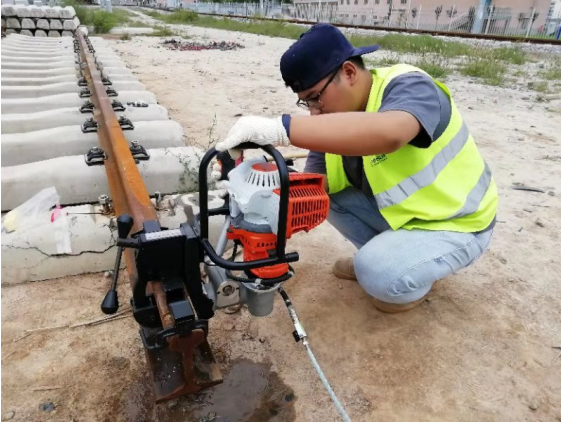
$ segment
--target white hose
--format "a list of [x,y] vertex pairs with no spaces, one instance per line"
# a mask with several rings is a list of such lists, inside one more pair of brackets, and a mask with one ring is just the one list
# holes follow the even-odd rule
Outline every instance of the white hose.
[[340,414],[343,421],[348,422],[352,422],[333,390],[320,367],[308,343],[307,339],[304,339],[303,344],[306,349],[314,367],[320,378],[324,386],[328,392],[336,407]]
[[295,328],[294,336],[297,341],[301,340],[311,360],[314,367],[340,414],[343,421],[346,422],[351,422],[350,418],[343,407],[326,378],[317,361],[310,347],[307,335],[295,311],[291,301],[284,289],[279,288],[278,292],[280,293],[288,310],[289,315]]

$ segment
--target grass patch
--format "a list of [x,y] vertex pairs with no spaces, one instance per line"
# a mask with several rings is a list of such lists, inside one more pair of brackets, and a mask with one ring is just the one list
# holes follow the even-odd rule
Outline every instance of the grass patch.
[[442,56],[437,54],[424,54],[413,64],[417,67],[425,71],[431,76],[436,79],[443,79],[447,77],[451,72],[451,68],[447,57]]
[[549,90],[549,85],[547,81],[540,81],[538,82],[532,82],[530,87],[537,92],[543,93],[547,93]]
[[556,59],[548,64],[548,65],[543,71],[539,72],[539,76],[544,79],[552,81],[553,80],[561,80],[561,59]]
[[254,34],[292,39],[296,40],[307,28],[291,24],[287,24],[283,22],[249,21],[239,21],[227,19],[218,19],[206,16],[200,16],[189,24],[202,27],[209,27],[226,30],[250,33]]
[[126,10],[113,8],[111,13],[117,21],[119,23],[126,23],[131,21],[131,17],[135,15],[130,12]]
[[[506,64],[524,64],[528,59],[526,54],[518,48],[511,48],[481,49],[456,41],[447,41],[427,35],[414,35],[389,34],[382,36],[351,35],[347,37],[352,44],[358,47],[375,44],[380,45],[383,49],[398,53],[409,53],[422,55],[415,64],[436,78],[442,78],[448,75],[452,70],[446,58],[461,57],[465,56],[467,60],[461,69],[462,74],[481,78],[485,83],[493,85],[502,85],[507,68]],[[291,39],[298,39],[302,33],[306,31],[307,27],[280,22],[244,20],[244,21],[203,16],[189,10],[181,10],[166,14],[155,11],[141,10],[147,15],[166,23],[175,24],[183,24],[256,34],[274,37],[281,37]],[[399,63],[398,58],[390,57],[368,62],[378,66],[389,66]]]
[[175,32],[168,28],[163,26],[157,26],[153,27],[155,31],[150,34],[146,34],[147,36],[162,37],[166,37],[179,36],[181,35],[176,32]]
[[152,27],[152,25],[145,23],[141,21],[131,20],[125,25],[128,27],[135,28]]
[[141,12],[149,16],[166,23],[173,24],[191,24],[195,21],[199,19],[198,13],[192,11],[186,10],[178,10],[171,13],[162,13],[155,11],[140,10]]
[[199,18],[198,13],[188,10],[178,10],[168,14],[160,14],[162,20],[167,23],[174,24],[188,24],[193,22]]
[[[245,21],[199,16],[195,12],[183,10],[167,14],[151,11],[141,10],[147,15],[164,22],[174,24],[188,24],[196,26],[220,29],[293,39],[298,39],[302,33],[306,31],[307,27],[282,22],[260,21]],[[437,53],[450,57],[470,54],[474,50],[469,45],[451,41],[446,41],[425,35],[417,36],[409,36],[398,34],[388,34],[382,37],[353,35],[347,37],[352,44],[358,47],[374,44],[379,44],[384,49],[402,53]]]
[[399,55],[394,53],[390,53],[385,57],[381,57],[380,55],[376,55],[374,59],[364,59],[367,66],[372,67],[387,67],[402,63],[402,60]]
[[545,79],[550,80],[561,80],[561,67],[557,67],[559,68],[551,68],[542,72],[540,72],[540,76]]
[[167,14],[151,11],[141,10],[145,14],[161,21],[171,24],[187,24],[195,26],[204,27],[257,34],[275,37],[280,37],[292,39],[297,39],[307,28],[282,22],[252,21],[242,21],[227,19],[208,17],[210,16],[200,16],[194,12],[185,10],[177,11]]
[[518,77],[527,77],[529,76],[528,73],[520,69],[518,69],[513,72],[513,76]]
[[82,7],[78,5],[73,5],[74,8],[76,12],[76,15],[82,25],[90,25],[91,23],[91,11],[84,7]]
[[416,35],[412,36],[399,34],[388,34],[381,37],[357,35],[352,35],[347,37],[352,44],[358,47],[374,44],[378,44],[384,49],[402,53],[414,53],[418,54],[427,53],[433,53],[442,55],[448,57],[454,57],[472,54],[474,50],[471,46],[459,42],[451,41],[446,41],[426,35]]
[[479,56],[470,56],[460,67],[460,73],[464,75],[479,78],[485,83],[491,85],[498,86],[502,85],[507,71],[507,67],[504,62]]
[[163,20],[163,18],[164,14],[156,11],[141,9],[142,10],[138,10],[148,16],[152,17],[159,20]]
[[527,55],[523,51],[518,48],[512,48],[500,47],[502,48],[497,48],[485,50],[479,53],[483,55],[496,60],[500,60],[509,63],[519,65],[525,64],[527,60]]
[[93,26],[96,34],[104,34],[109,32],[113,28],[118,25],[119,22],[116,16],[112,13],[107,12],[102,10],[96,10],[91,17],[91,23]]
[[112,13],[107,12],[99,8],[88,7],[84,7],[83,4],[75,0],[65,0],[65,5],[74,7],[76,14],[82,25],[93,26],[95,33],[100,34],[108,33],[114,27],[131,21],[130,19],[132,15],[129,11],[114,8]]

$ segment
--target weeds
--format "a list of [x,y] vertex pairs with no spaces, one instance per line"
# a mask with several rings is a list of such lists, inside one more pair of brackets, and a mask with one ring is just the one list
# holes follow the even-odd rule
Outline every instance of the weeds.
[[547,93],[549,90],[549,85],[547,81],[541,81],[537,82],[533,82],[529,87],[536,91],[536,92],[543,93]]
[[500,48],[486,49],[479,52],[478,54],[484,57],[491,59],[500,60],[509,63],[519,65],[525,64],[527,60],[527,55],[523,51],[518,48],[510,48],[502,47]]
[[168,23],[175,24],[188,24],[198,19],[198,13],[188,10],[178,10],[168,14],[160,14],[163,18],[162,20]]
[[539,73],[539,76],[544,79],[549,80],[561,80],[561,59],[557,59],[551,62],[550,62],[547,68]]
[[[484,83],[492,85],[500,85],[504,83],[508,64],[521,65],[528,61],[527,55],[520,48],[509,48],[503,47],[494,49],[474,47],[467,44],[455,41],[447,41],[427,35],[414,35],[388,34],[383,36],[349,35],[348,40],[357,47],[375,44],[379,45],[386,50],[397,53],[419,54],[420,56],[414,64],[436,78],[443,78],[452,72],[452,68],[448,59],[459,57],[464,58],[460,70],[461,74],[482,79]],[[275,37],[297,39],[308,29],[302,26],[280,22],[225,19],[199,15],[192,11],[182,10],[167,14],[151,11],[142,10],[143,13],[166,23],[183,24],[256,34]],[[366,61],[375,66],[390,66],[399,63],[399,55]],[[554,66],[543,73],[545,79],[561,79],[561,71],[559,66]]]
[[154,18],[159,20],[163,20],[162,18],[163,14],[156,11],[148,10],[141,9],[140,11],[146,15],[147,15]]
[[540,76],[545,79],[550,80],[561,80],[561,67],[556,67],[558,68],[551,68],[543,72],[540,72]]
[[376,67],[383,67],[392,66],[402,62],[402,61],[399,55],[394,53],[389,53],[386,57],[382,57],[378,56],[373,59],[365,59],[365,63],[369,66]]
[[94,27],[94,31],[99,34],[108,33],[111,29],[120,24],[130,22],[131,13],[129,11],[118,9],[114,9],[112,13],[99,9],[88,8],[84,6],[76,0],[65,0],[65,5],[73,7],[81,24],[90,26],[90,25]]
[[[180,10],[167,14],[151,11],[141,10],[147,15],[167,23],[184,24],[257,34],[276,37],[282,37],[296,40],[307,28],[302,26],[275,21],[267,21],[237,20],[200,16],[196,12],[185,10]],[[427,35],[414,35],[389,34],[382,36],[352,35],[347,37],[352,44],[358,47],[375,44],[380,45],[383,49],[399,53],[429,54],[435,54],[446,57],[452,57],[469,56],[481,54],[481,49],[456,41],[447,41]],[[518,48],[507,48],[503,47],[494,49],[484,49],[486,57],[515,64],[524,64],[527,59],[526,54]]]
[[422,54],[420,58],[414,63],[415,66],[425,71],[431,76],[436,79],[443,79],[447,77],[451,72],[451,68],[447,58],[436,54]]
[[491,85],[498,86],[502,85],[507,71],[507,68],[504,62],[497,60],[490,59],[479,56],[471,56],[460,66],[460,73],[464,75],[482,79],[484,83]]
[[120,40],[124,41],[128,41],[131,40],[131,35],[128,33],[126,32],[122,34],[121,33]]
[[135,16],[130,12],[126,10],[114,8],[111,14],[113,15],[119,24],[123,23],[127,23],[131,21],[131,17]]
[[257,34],[285,38],[296,39],[307,29],[301,26],[289,24],[282,22],[241,21],[236,20],[215,18],[206,16],[200,16],[194,12],[185,10],[177,11],[169,14],[165,14],[154,11],[141,10],[145,14],[161,21],[174,24],[188,24],[201,27],[209,27],[219,29]]
[[131,20],[125,25],[128,27],[134,27],[138,28],[147,27],[152,27],[152,25],[145,23],[141,21],[135,20]]
[[96,34],[103,34],[107,33],[119,23],[117,18],[114,14],[101,10],[97,10],[91,14],[91,23],[93,26]]
[[179,36],[181,35],[164,26],[156,26],[152,28],[154,28],[154,32],[150,34],[145,34],[149,36],[160,37],[164,37]]
[[414,35],[414,36],[398,34],[388,34],[381,37],[358,35],[352,35],[348,37],[349,41],[354,45],[358,47],[375,44],[379,45],[384,49],[402,53],[415,53],[419,54],[426,53],[434,53],[449,57],[468,55],[473,52],[473,48],[466,44],[452,41],[446,41],[426,35]]
[[171,13],[161,13],[156,11],[152,11],[140,10],[145,14],[154,18],[161,21],[172,24],[190,24],[199,18],[198,14],[195,12],[187,10],[178,10]]
[[268,36],[275,37],[280,37],[292,39],[298,39],[301,34],[306,31],[306,28],[296,25],[279,22],[240,21],[227,19],[216,19],[211,17],[203,16],[192,22],[193,26],[209,27],[226,30],[236,31]]

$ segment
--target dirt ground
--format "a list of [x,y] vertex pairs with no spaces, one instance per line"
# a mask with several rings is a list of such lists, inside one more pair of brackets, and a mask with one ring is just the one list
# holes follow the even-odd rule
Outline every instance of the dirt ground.
[[[561,242],[561,101],[537,102],[535,93],[520,84],[505,88],[487,86],[453,75],[446,81],[498,183],[500,198],[498,221],[490,248],[473,266],[445,279],[427,302],[410,312],[397,315],[380,314],[357,284],[336,279],[330,272],[336,257],[353,255],[354,249],[327,223],[290,241],[288,249],[300,252],[295,278],[285,284],[310,338],[316,356],[353,421],[561,421],[561,262],[558,249]],[[130,317],[97,326],[39,331],[22,338],[26,329],[63,325],[102,317],[98,308],[108,282],[100,273],[2,288],[2,416],[17,421],[336,421],[337,413],[300,344],[295,344],[291,335],[293,328],[282,303],[277,299],[273,313],[265,318],[251,317],[245,309],[231,316],[221,312],[211,321],[210,342],[227,380],[225,384],[207,393],[154,406],[137,325]],[[291,40],[187,27],[183,30],[200,41],[239,41],[246,49],[235,51],[168,51],[158,38],[135,37],[130,41],[108,40],[135,74],[186,129],[189,141],[206,145],[207,141],[224,136],[240,114],[272,116],[297,111],[294,95],[283,86],[278,69],[279,58]],[[131,296],[127,282],[122,282],[119,291],[122,304]],[[517,184],[541,188],[543,193],[512,189]]]

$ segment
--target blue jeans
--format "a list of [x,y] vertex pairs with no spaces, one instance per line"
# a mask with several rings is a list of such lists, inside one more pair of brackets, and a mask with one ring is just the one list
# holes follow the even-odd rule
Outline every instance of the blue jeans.
[[330,209],[328,220],[339,232],[356,246],[358,250],[354,258],[354,268],[359,283],[368,294],[384,302],[399,304],[405,304],[419,299],[428,293],[435,281],[466,267],[476,260],[489,245],[492,234],[492,229],[479,234],[442,231],[410,230],[400,229],[393,231],[381,215],[373,196],[368,196],[354,187],[350,187],[330,196]]

